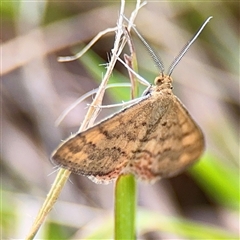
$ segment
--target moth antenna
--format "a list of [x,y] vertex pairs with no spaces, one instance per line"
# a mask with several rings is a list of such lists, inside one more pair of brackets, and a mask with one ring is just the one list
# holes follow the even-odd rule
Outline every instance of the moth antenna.
[[170,66],[168,72],[168,74],[170,77],[174,69],[179,62],[188,50],[190,47],[200,34],[206,25],[210,20],[210,19],[214,17],[211,16],[209,17],[208,17],[200,28],[190,41],[188,42],[187,43],[182,49],[178,55],[174,60]]
[[147,42],[137,30],[136,28],[132,26],[132,27],[144,45],[149,53],[151,57],[160,71],[161,74],[163,74],[164,70],[164,65],[161,59],[160,58],[153,50]]
[[[147,42],[143,37],[133,25],[131,25],[131,26],[138,36],[146,48],[154,62],[155,62],[155,64],[158,68],[159,69],[161,74],[163,74],[164,70],[164,65],[161,59],[153,50]],[[124,16],[123,16],[125,20],[129,23],[128,19]]]

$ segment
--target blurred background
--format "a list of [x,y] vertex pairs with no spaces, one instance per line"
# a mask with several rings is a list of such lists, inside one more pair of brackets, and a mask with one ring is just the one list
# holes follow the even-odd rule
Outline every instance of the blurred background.
[[[32,1],[2,2],[2,21],[1,122],[1,201],[1,223],[2,239],[14,238],[21,239],[26,236],[57,174],[48,158],[61,141],[77,131],[87,111],[87,104],[91,102],[91,97],[72,110],[57,128],[54,122],[63,111],[82,95],[98,86],[105,71],[114,40],[114,33],[110,33],[101,38],[80,60],[64,63],[57,62],[57,57],[73,55],[83,48],[97,33],[116,24],[118,17],[120,1],[60,1]],[[153,185],[138,182],[138,220],[144,222],[138,230],[138,237],[142,239],[199,239],[197,229],[203,225],[209,228],[209,239],[214,239],[214,231],[221,238],[232,239],[237,238],[239,233],[239,36],[239,2],[218,1],[192,2],[150,2],[139,11],[135,22],[138,29],[160,56],[165,64],[166,69],[181,49],[195,33],[207,17],[214,16],[197,40],[175,69],[172,75],[174,82],[174,93],[179,97],[203,131],[206,139],[206,150],[203,158],[188,171],[174,178],[161,180]],[[107,185],[97,185],[85,177],[72,174],[61,195],[36,238],[41,239],[80,239],[96,234],[94,238],[108,238],[112,237],[111,220],[114,210],[114,183]],[[139,66],[139,73],[152,84],[158,73],[153,62],[137,37],[133,34]],[[166,217],[170,223],[177,220],[183,225],[181,230],[169,229],[165,221],[158,227],[151,225],[156,220],[147,221],[141,214],[142,210],[159,214],[159,218]],[[130,89],[124,88],[106,90],[104,105],[129,100]],[[127,70],[118,63],[110,81],[115,82],[129,82]],[[127,0],[125,13],[128,18],[135,7],[135,2]],[[101,111],[99,120],[119,110],[114,108]],[[186,231],[189,222],[197,224],[195,229]],[[127,47],[123,53],[130,53]]]

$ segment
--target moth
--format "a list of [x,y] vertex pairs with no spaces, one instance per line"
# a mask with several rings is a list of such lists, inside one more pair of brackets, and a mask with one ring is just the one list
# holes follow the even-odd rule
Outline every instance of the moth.
[[202,131],[181,102],[172,92],[172,80],[171,75],[173,70],[183,56],[201,32],[207,23],[213,17],[209,17],[194,36],[183,49],[171,65],[169,69],[168,74],[164,74],[164,68],[162,62],[135,28],[134,29],[149,51],[150,54],[160,70],[160,75],[155,79],[154,84],[145,93],[145,97],[136,103],[124,109],[112,116],[98,123],[87,130],[70,137],[56,149],[51,158],[53,163],[60,167],[68,169],[74,173],[86,176],[96,183],[108,183],[115,179],[122,174],[134,174],[138,179],[152,183],[161,178],[165,178],[173,176],[183,171],[200,157],[204,150],[204,137]]

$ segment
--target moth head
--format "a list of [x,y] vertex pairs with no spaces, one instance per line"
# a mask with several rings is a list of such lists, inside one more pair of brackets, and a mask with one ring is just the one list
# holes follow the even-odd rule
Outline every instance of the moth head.
[[161,87],[161,89],[172,89],[172,78],[169,76],[164,74],[160,74],[159,76],[155,78],[154,82],[156,86]]

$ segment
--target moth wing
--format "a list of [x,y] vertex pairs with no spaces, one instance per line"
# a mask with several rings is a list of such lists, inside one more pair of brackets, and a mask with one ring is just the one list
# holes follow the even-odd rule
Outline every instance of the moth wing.
[[188,166],[195,162],[201,155],[204,149],[204,138],[202,132],[178,98],[173,95],[168,96],[163,96],[159,102],[158,100],[159,105],[158,109],[165,104],[167,108],[164,114],[159,117],[158,123],[148,130],[145,138],[141,140],[139,147],[136,151],[129,165],[129,172],[133,173],[143,180],[151,181],[155,181],[160,178],[173,176],[182,171]]
[[61,167],[66,168],[75,173],[88,176],[94,181],[100,183],[107,183],[118,176],[123,171],[134,151],[138,148],[139,142],[139,138],[143,138],[146,134],[147,131],[145,123],[151,115],[151,102],[150,98],[143,100],[132,106],[103,121],[91,128],[72,137],[65,142],[52,154],[52,162]]

